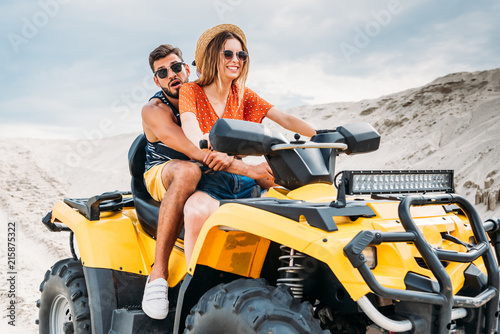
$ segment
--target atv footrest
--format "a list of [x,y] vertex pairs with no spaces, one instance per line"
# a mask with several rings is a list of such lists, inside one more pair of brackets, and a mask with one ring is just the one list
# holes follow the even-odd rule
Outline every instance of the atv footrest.
[[153,334],[171,334],[175,315],[175,310],[170,310],[166,319],[162,320],[155,320],[150,318],[141,310],[114,309],[112,317],[112,323],[111,328],[108,334],[140,334],[144,333]]
[[100,212],[105,211],[119,211],[126,207],[134,207],[134,201],[132,197],[128,197],[124,198],[123,195],[131,194],[128,192],[120,192],[109,192],[94,196],[90,198],[72,198],[64,199],[64,203],[77,210],[88,219],[92,221],[99,220],[100,218]]

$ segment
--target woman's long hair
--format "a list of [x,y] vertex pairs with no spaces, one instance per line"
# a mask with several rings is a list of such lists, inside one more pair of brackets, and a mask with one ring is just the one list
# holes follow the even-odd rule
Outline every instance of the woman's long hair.
[[[221,54],[226,41],[229,39],[236,39],[242,44],[242,50],[248,53],[248,50],[246,45],[240,37],[228,31],[225,31],[220,33],[208,44],[201,64],[197,64],[198,67],[202,69],[201,77],[195,81],[198,85],[203,86],[208,85],[216,81],[219,88],[220,88],[222,83],[219,70],[222,66],[223,58]],[[245,88],[249,68],[250,56],[242,65],[240,75],[231,82],[239,87],[239,103],[242,100]]]

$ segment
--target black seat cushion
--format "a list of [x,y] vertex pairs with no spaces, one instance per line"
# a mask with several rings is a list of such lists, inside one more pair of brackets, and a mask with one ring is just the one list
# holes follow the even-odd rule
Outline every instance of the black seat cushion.
[[144,174],[146,157],[145,152],[145,147],[147,143],[145,135],[141,134],[135,139],[130,148],[128,155],[130,173],[132,177],[131,188],[134,199],[137,216],[141,225],[146,232],[156,238],[160,203],[152,198],[146,188],[143,175]]

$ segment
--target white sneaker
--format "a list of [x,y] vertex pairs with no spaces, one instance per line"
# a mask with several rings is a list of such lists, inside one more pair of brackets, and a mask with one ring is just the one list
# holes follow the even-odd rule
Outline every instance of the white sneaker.
[[159,320],[165,319],[167,317],[169,308],[168,293],[168,284],[166,280],[162,278],[158,278],[151,282],[148,275],[144,292],[142,303],[142,308],[146,315],[147,315],[151,318]]

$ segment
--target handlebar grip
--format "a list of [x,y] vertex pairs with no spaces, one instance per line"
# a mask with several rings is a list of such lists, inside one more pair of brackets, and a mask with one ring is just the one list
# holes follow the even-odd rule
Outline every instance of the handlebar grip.
[[200,149],[208,149],[208,141],[204,139],[203,139],[199,141],[199,145]]

